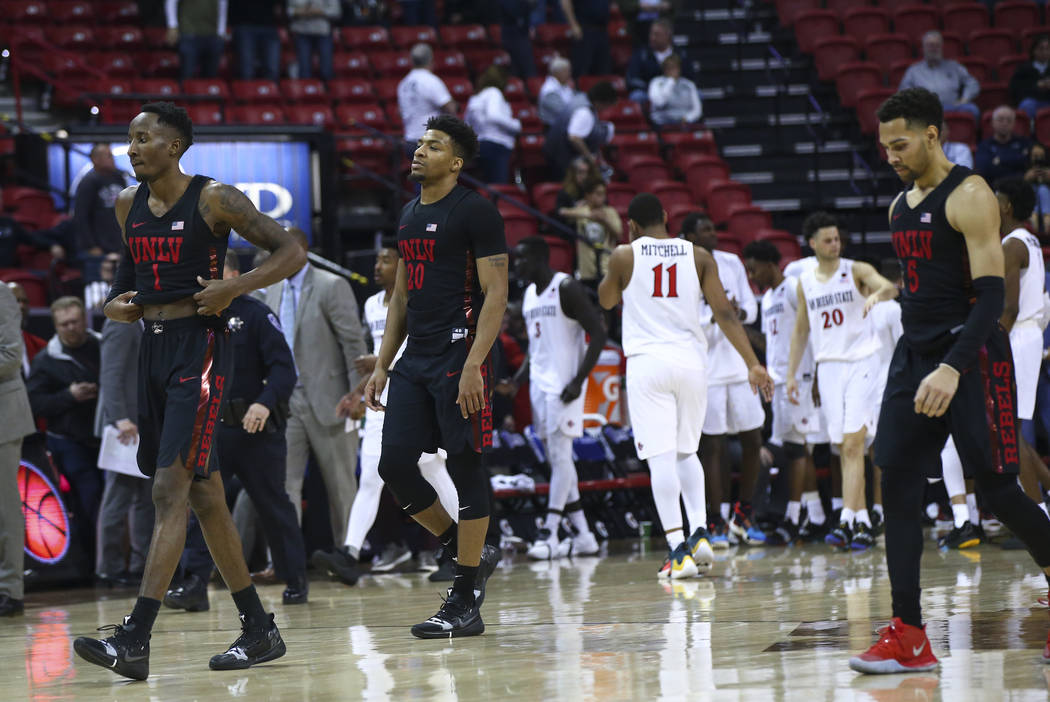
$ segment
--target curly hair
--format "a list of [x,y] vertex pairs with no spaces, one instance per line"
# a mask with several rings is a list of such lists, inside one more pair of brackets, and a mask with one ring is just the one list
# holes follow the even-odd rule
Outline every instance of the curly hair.
[[802,228],[803,235],[807,240],[812,238],[820,229],[828,227],[834,227],[839,228],[840,224],[835,216],[825,211],[816,211],[807,216],[803,223]]
[[430,118],[426,124],[426,129],[443,132],[449,136],[456,154],[468,164],[477,156],[479,148],[477,136],[473,129],[465,122],[451,115],[441,114]]
[[177,131],[184,141],[183,153],[193,144],[193,124],[186,110],[169,101],[146,103],[142,107],[140,112],[157,114],[157,123],[171,127]]
[[911,88],[897,92],[880,105],[876,112],[878,120],[884,124],[899,118],[904,118],[910,127],[922,129],[932,125],[939,130],[944,120],[942,103],[936,94],[924,88]]
[[743,249],[743,258],[748,259],[754,259],[755,261],[775,264],[779,264],[782,257],[780,250],[771,242],[767,240],[761,239],[750,242]]
[[1005,196],[1010,203],[1013,217],[1017,220],[1024,221],[1030,217],[1035,208],[1036,202],[1035,192],[1030,184],[1020,177],[1012,177],[998,180],[995,184],[994,188],[997,193]]

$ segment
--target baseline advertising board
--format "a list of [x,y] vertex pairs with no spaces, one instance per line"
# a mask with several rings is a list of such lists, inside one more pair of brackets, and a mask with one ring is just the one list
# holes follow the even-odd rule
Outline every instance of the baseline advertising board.
[[[303,229],[312,245],[314,238],[313,226],[314,199],[310,145],[305,142],[204,141],[194,143],[180,161],[185,173],[207,175],[221,182],[232,185],[244,192],[260,211],[286,226],[296,226]],[[60,191],[69,190],[71,197],[82,178],[92,168],[88,156],[93,144],[89,142],[72,142],[68,151],[66,145],[55,143],[48,146],[49,181],[52,187]],[[111,147],[118,168],[128,174],[128,184],[135,183],[125,143],[114,143]],[[230,240],[232,246],[248,246],[247,242],[237,235]],[[67,205],[56,194],[56,203],[60,208]]]

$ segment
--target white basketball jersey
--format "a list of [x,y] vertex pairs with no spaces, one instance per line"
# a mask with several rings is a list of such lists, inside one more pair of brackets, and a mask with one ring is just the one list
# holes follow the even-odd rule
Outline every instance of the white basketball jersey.
[[853,361],[867,358],[878,351],[880,345],[871,316],[864,317],[865,298],[857,287],[853,274],[853,260],[842,258],[834,274],[825,282],[818,281],[816,267],[805,272],[799,277],[807,305],[811,342],[815,361]]
[[[766,341],[766,363],[768,372],[776,385],[786,382],[788,373],[791,339],[797,314],[797,289],[799,282],[797,278],[787,276],[780,285],[765,292],[761,301],[761,314],[762,328]],[[797,374],[800,379],[812,374],[814,362],[808,343]]]
[[783,270],[783,275],[791,277],[800,278],[803,273],[809,270],[815,269],[817,265],[817,261],[815,256],[811,255],[788,263]]
[[[722,331],[713,318],[713,311],[704,299],[702,317],[702,324],[708,343],[708,385],[724,385],[748,381],[748,369],[742,357]],[[718,274],[728,299],[735,300],[744,316],[743,323],[748,324],[757,319],[758,305],[751,288],[744,265],[739,257],[729,252],[715,250],[711,253],[718,267]]]
[[[388,308],[388,304],[384,301],[385,291],[380,291],[366,300],[364,307],[364,322],[370,331],[373,342],[373,354],[378,356],[383,339]],[[389,368],[393,368],[397,361],[403,354],[407,345],[407,336],[396,353]],[[385,404],[388,395],[389,381],[381,394],[380,401]]]
[[1028,251],[1028,266],[1020,271],[1018,310],[1016,323],[1039,319],[1042,315],[1043,301],[1043,295],[1045,284],[1045,266],[1042,250],[1037,238],[1025,229],[1019,228],[1013,231],[1003,239],[1003,243],[1009,240],[1014,239],[1021,241],[1026,247]]
[[528,331],[529,343],[529,384],[546,393],[559,394],[576,375],[586,349],[585,332],[580,323],[564,314],[560,298],[560,285],[570,276],[557,271],[548,286],[538,295],[535,283],[530,284],[524,293],[522,313]]
[[900,303],[896,300],[877,303],[868,314],[872,318],[880,345],[878,353],[881,365],[887,372],[897,344],[903,333]]
[[657,356],[675,364],[704,368],[708,346],[700,323],[702,295],[694,257],[693,245],[686,240],[671,238],[655,238],[645,236],[631,242],[634,256],[632,276],[623,293],[623,347],[626,356],[649,355]]

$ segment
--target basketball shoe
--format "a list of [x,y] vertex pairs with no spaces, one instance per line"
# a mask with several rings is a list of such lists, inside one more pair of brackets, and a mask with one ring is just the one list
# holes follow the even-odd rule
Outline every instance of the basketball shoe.
[[829,529],[829,525],[827,521],[823,522],[819,524],[815,524],[807,518],[799,529],[798,534],[799,540],[809,543],[818,542],[822,542],[827,534]]
[[225,652],[212,657],[208,663],[211,670],[234,670],[245,669],[251,666],[279,658],[286,654],[286,646],[274,621],[274,615],[270,614],[268,620],[261,626],[250,626],[243,614],[240,614],[242,633]]
[[696,576],[699,572],[697,566],[692,557],[688,544],[684,542],[677,547],[673,551],[669,551],[668,557],[658,572],[658,578],[679,579],[688,578]]
[[710,536],[707,530],[702,527],[697,527],[687,541],[688,548],[699,573],[704,574],[710,571],[713,566],[714,555],[710,541]]
[[453,556],[446,548],[442,547],[437,558],[437,569],[428,575],[429,582],[449,582],[454,580],[455,572],[455,562]]
[[849,667],[858,672],[870,674],[883,674],[928,671],[937,667],[938,661],[933,654],[924,628],[907,625],[895,616],[889,625],[879,630],[879,641],[864,653],[849,659]]
[[127,678],[144,681],[149,675],[149,637],[147,633],[144,640],[136,632],[136,627],[130,616],[125,616],[122,624],[99,627],[98,631],[113,631],[112,635],[100,640],[87,637],[78,637],[74,642],[74,649],[79,656],[89,662],[112,671]]
[[1042,654],[1042,659],[1045,664],[1050,664],[1050,633],[1048,633],[1047,641]]
[[724,521],[719,518],[719,520],[709,525],[709,532],[710,536],[709,541],[713,549],[720,550],[728,549],[730,545],[728,535],[729,528]]
[[576,535],[571,538],[571,555],[576,556],[583,556],[598,555],[600,548],[599,544],[593,532],[589,531]]
[[852,536],[849,545],[850,549],[856,551],[868,550],[874,547],[875,543],[875,536],[871,527],[861,521],[855,524]]
[[345,546],[328,551],[316,550],[311,558],[312,565],[323,572],[335,577],[345,584],[351,586],[355,585],[361,574],[358,560],[351,555]]
[[825,543],[840,548],[848,548],[852,540],[852,530],[849,524],[845,522],[840,522],[837,527],[831,530],[825,537]]
[[191,574],[178,586],[167,591],[162,601],[165,607],[176,609],[183,609],[190,612],[207,611],[210,607],[207,587],[207,583],[197,575]]
[[938,547],[946,549],[965,549],[978,546],[982,540],[980,535],[972,523],[968,520],[960,527],[955,527],[946,535],[938,539]]
[[528,557],[537,560],[551,560],[557,558],[567,557],[571,555],[573,543],[570,538],[559,542],[556,534],[552,534],[550,530],[544,528],[538,531],[536,540],[532,544],[527,551]]
[[741,502],[735,502],[728,524],[730,531],[734,533],[741,542],[753,546],[761,546],[766,544],[766,536],[764,532],[752,523],[752,510],[750,506]]
[[790,545],[799,538],[799,526],[789,519],[785,518],[779,522],[774,530],[767,535],[767,544],[771,545],[782,546]]
[[436,614],[423,622],[412,627],[410,632],[418,638],[426,639],[443,638],[451,638],[481,635],[485,629],[477,602],[468,602],[456,592],[450,590],[441,607]]

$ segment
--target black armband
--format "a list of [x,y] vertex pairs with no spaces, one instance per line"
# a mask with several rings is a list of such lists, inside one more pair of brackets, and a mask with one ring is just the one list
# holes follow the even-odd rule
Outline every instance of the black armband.
[[972,281],[976,296],[976,300],[960,333],[954,344],[943,359],[943,363],[960,372],[970,367],[975,363],[979,349],[984,345],[999,319],[1003,311],[1005,296],[1004,279],[997,276],[983,276]]

